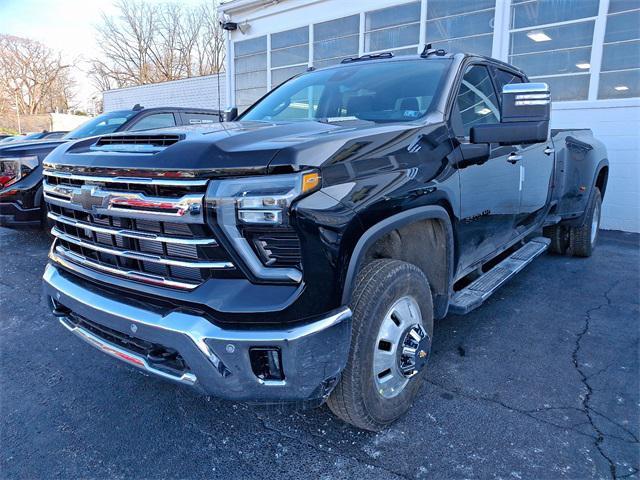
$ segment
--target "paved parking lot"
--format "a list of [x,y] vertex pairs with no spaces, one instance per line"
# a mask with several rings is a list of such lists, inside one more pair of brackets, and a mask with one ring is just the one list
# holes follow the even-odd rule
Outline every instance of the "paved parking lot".
[[450,316],[436,325],[434,351],[425,389],[409,414],[383,433],[374,434],[354,429],[333,418],[326,407],[306,412],[280,412],[202,397],[184,389],[144,376],[89,347],[66,332],[49,313],[41,293],[40,278],[46,258],[48,238],[35,230],[16,232],[0,228],[2,259],[0,286],[0,406],[2,417],[0,436],[0,477],[5,478],[323,478],[498,478],[529,479],[638,478],[640,450],[639,318],[640,240],[637,235],[605,232],[594,257],[584,260],[547,255],[537,260],[478,310],[464,317]]

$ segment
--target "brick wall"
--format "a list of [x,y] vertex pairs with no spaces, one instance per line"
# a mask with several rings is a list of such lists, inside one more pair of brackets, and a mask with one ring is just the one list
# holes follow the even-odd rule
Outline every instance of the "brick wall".
[[[218,98],[217,75],[211,75],[186,79],[107,91],[103,93],[104,107],[105,112],[121,109],[129,109],[137,103],[146,108],[155,107],[192,107],[218,109]],[[220,105],[223,110],[227,106],[226,95],[226,79],[223,72],[220,76]]]

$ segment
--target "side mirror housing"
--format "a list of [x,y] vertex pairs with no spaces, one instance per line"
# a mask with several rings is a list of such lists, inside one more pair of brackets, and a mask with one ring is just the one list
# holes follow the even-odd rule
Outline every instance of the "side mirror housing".
[[551,104],[549,86],[545,83],[522,83],[505,85],[502,92],[501,115],[501,123],[495,124],[480,125],[471,128],[470,139],[472,143],[497,143],[501,145],[530,144],[545,142],[548,138]]
[[551,102],[549,86],[545,83],[522,83],[505,85],[502,90],[501,123],[550,121]]
[[227,108],[224,112],[224,122],[231,122],[235,120],[238,116],[238,111],[237,107],[229,107],[231,108]]

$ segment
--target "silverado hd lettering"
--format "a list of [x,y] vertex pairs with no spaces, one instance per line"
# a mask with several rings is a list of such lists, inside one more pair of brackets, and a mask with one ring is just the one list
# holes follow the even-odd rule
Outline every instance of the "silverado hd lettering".
[[102,351],[148,372],[223,398],[263,403],[317,405],[325,401],[337,416],[363,429],[379,430],[403,414],[421,389],[431,351],[434,320],[474,309],[507,280],[545,250],[588,257],[595,246],[609,167],[604,146],[587,130],[549,130],[550,93],[546,84],[530,83],[523,71],[490,58],[425,49],[423,55],[394,58],[389,54],[346,59],[339,65],[298,75],[273,90],[235,120],[203,127],[184,127],[85,139],[59,147],[46,159],[44,191],[55,236],[43,280],[55,315],[65,327]]

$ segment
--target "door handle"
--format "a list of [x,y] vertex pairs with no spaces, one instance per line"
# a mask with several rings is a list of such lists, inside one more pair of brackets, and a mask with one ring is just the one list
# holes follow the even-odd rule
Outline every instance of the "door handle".
[[550,147],[546,147],[543,152],[544,154],[549,155],[553,154],[555,151],[555,149]]
[[521,160],[522,158],[522,156],[518,154],[514,153],[512,153],[508,155],[507,160],[509,163],[514,164]]

